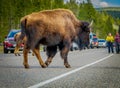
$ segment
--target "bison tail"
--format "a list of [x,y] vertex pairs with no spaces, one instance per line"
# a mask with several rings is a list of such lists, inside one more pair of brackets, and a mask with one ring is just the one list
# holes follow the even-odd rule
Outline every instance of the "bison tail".
[[21,21],[21,34],[20,39],[23,40],[24,36],[25,38],[26,32],[25,34],[27,22],[27,18],[23,18]]

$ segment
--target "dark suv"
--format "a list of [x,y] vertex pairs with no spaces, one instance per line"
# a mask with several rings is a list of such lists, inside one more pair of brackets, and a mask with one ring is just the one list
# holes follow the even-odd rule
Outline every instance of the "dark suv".
[[[4,48],[3,46],[4,50],[4,53],[8,53],[10,51],[12,53],[14,53],[15,45],[16,47],[16,42],[14,40],[14,35],[22,30],[18,30],[12,29],[14,30],[11,30],[5,38],[4,42],[3,43]],[[22,47],[21,48],[22,50]]]

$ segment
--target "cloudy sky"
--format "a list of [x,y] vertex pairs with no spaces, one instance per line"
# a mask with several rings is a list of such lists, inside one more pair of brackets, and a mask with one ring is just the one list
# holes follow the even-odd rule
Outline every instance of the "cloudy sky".
[[91,0],[95,8],[96,7],[120,7],[120,0]]
[[[120,0],[91,0],[95,8],[96,7],[120,7]],[[76,0],[77,2],[82,3],[84,1],[86,2],[87,0]],[[63,0],[66,2],[67,1],[71,1],[69,0]]]

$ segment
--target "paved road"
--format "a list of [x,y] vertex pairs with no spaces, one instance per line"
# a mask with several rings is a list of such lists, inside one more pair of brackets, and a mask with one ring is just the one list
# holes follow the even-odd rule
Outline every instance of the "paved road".
[[[92,49],[80,51],[77,51],[69,52],[69,57],[68,55],[69,61],[69,62],[72,68],[66,69],[63,64],[63,60],[60,57],[58,52],[57,54],[48,68],[41,68],[35,56],[31,56],[33,55],[29,54],[29,61],[30,69],[24,69],[23,65],[22,64],[23,59],[22,55],[17,57],[12,54],[0,54],[0,88],[38,88],[36,87],[41,88],[120,88],[120,54],[109,54],[107,53],[107,49],[102,48],[100,49]],[[44,62],[46,57],[46,56],[45,52],[41,52]]]

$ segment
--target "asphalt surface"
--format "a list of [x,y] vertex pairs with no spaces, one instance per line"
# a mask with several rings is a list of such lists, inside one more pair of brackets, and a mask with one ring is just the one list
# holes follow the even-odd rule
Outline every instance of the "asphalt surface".
[[[29,54],[29,63],[30,67],[29,69],[25,69],[23,65],[22,66],[23,60],[23,56],[14,56],[14,54],[0,54],[0,88],[38,88],[36,87],[41,88],[120,88],[120,54],[108,54],[106,48],[100,48],[98,49],[90,49],[86,50],[69,52],[68,60],[71,66],[71,68],[65,68],[63,64],[63,60],[60,57],[59,52],[57,53],[49,67],[45,68],[41,68],[36,57]],[[44,62],[46,59],[46,54],[45,52],[41,52],[41,57],[42,55]]]

